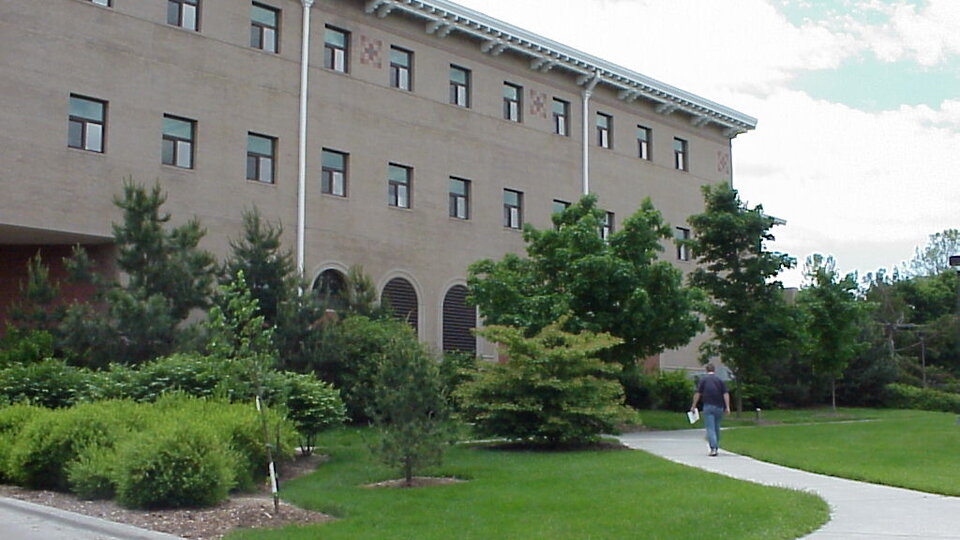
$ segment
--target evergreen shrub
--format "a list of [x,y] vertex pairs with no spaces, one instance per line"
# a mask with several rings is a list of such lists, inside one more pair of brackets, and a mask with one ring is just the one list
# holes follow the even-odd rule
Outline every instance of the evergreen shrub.
[[899,383],[891,383],[884,388],[884,401],[887,407],[949,412],[960,414],[960,394],[951,393],[927,388],[926,389]]

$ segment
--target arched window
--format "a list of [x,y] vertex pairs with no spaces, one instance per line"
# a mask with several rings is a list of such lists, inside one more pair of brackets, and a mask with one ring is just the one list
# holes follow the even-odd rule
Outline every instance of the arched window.
[[418,329],[418,299],[417,294],[410,282],[403,278],[398,277],[389,281],[384,288],[381,295],[381,302],[386,303],[391,311],[394,318],[406,322],[412,326],[415,331]]
[[443,317],[442,337],[443,341],[443,351],[450,351],[477,352],[476,337],[470,331],[476,327],[476,309],[466,303],[468,291],[464,285],[454,285],[447,292],[444,298],[442,311]]
[[345,302],[344,296],[346,284],[345,276],[337,270],[333,269],[328,269],[321,273],[315,280],[313,286],[314,291],[324,302],[329,309],[343,309]]

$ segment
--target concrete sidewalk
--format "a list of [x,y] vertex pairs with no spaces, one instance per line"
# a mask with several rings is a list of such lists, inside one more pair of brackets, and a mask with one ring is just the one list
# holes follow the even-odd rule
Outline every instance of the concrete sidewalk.
[[675,462],[736,478],[766,485],[792,488],[816,493],[828,503],[831,509],[831,520],[820,529],[803,538],[813,540],[920,539],[928,540],[951,539],[960,540],[960,498],[943,496],[843,479],[805,472],[759,461],[725,451],[721,448],[719,457],[709,457],[703,429],[675,431],[634,433],[623,435],[618,439],[631,448],[647,451]]
[[13,499],[0,497],[0,539],[7,540],[176,540],[178,536],[142,529],[128,525],[65,511],[54,508]]

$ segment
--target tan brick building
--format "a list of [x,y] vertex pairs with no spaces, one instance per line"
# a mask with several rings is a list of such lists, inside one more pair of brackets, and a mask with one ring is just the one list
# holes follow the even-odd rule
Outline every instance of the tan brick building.
[[[521,223],[545,227],[558,204],[573,202],[588,188],[611,214],[613,228],[648,196],[682,236],[686,217],[702,209],[700,185],[731,180],[731,139],[756,126],[749,116],[449,2],[436,0],[50,0],[39,2],[0,1],[0,306],[8,303],[24,273],[24,260],[41,247],[53,265],[69,244],[87,244],[103,262],[111,253],[111,223],[120,217],[111,202],[126,176],[148,185],[157,179],[169,197],[166,208],[178,223],[196,215],[209,232],[202,245],[222,258],[241,230],[241,211],[256,206],[269,220],[282,222],[287,243],[311,281],[360,263],[382,291],[415,322],[421,339],[439,345],[461,342],[474,313],[461,305],[466,266],[474,260],[522,250]],[[696,365],[692,348],[662,354],[664,368]],[[663,256],[687,271],[688,257],[669,244]]]

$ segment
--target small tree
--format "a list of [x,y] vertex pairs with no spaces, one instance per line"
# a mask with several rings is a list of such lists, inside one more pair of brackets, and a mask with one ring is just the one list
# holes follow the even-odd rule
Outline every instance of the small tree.
[[57,304],[60,291],[60,283],[50,280],[49,269],[43,262],[39,249],[36,254],[28,260],[26,281],[20,283],[20,292],[21,300],[12,306],[10,312],[10,318],[16,328],[49,331],[54,331],[64,317],[64,307]]
[[[700,347],[704,359],[719,355],[734,374],[741,390],[741,384],[758,384],[763,381],[768,363],[783,357],[795,341],[795,314],[785,302],[782,283],[774,278],[783,269],[792,267],[794,261],[788,255],[768,251],[764,243],[775,239],[769,231],[776,221],[763,213],[762,205],[749,209],[740,199],[737,191],[726,183],[713,186],[704,186],[705,208],[703,213],[691,216],[688,220],[695,232],[694,238],[685,243],[698,257],[700,264],[689,276],[690,283],[706,292],[710,300],[704,307],[705,320],[713,332],[713,338]],[[742,412],[742,392],[737,391],[737,409]]]
[[77,247],[72,258],[64,262],[76,280],[92,282],[97,288],[97,299],[105,305],[96,307],[85,303],[74,303],[68,309],[61,328],[64,338],[64,346],[74,361],[99,366],[112,362],[139,363],[167,354],[175,349],[180,323],[185,320],[192,309],[208,307],[215,273],[214,257],[197,246],[205,233],[196,219],[171,229],[166,228],[171,216],[159,210],[166,199],[157,183],[149,192],[142,186],[128,180],[124,182],[122,196],[115,197],[114,202],[123,212],[123,222],[112,225],[117,249],[117,267],[127,276],[125,283],[107,281],[91,271],[91,262],[83,249]]
[[803,350],[814,373],[825,376],[830,380],[832,408],[836,410],[836,382],[842,375],[847,366],[862,348],[858,340],[860,330],[861,306],[855,296],[856,286],[855,276],[851,273],[840,280],[833,258],[815,254],[808,257],[805,265],[804,274],[811,284],[800,291],[797,301],[801,312],[805,339]]
[[373,399],[368,412],[378,431],[378,438],[372,449],[387,466],[399,468],[407,486],[411,486],[416,473],[427,467],[439,465],[442,461],[443,453],[451,438],[450,414],[436,360],[418,341],[395,336],[388,341],[378,359],[378,367],[373,382]]
[[601,433],[611,431],[616,423],[625,418],[622,387],[611,379],[620,369],[620,365],[606,363],[597,358],[597,353],[618,344],[620,340],[609,335],[584,331],[578,334],[571,334],[560,329],[568,320],[562,318],[528,339],[520,329],[504,326],[489,326],[476,333],[491,341],[500,343],[508,356],[505,362],[481,367],[475,379],[463,382],[456,392],[466,418],[473,423],[480,436],[504,437],[553,447],[595,442]]

